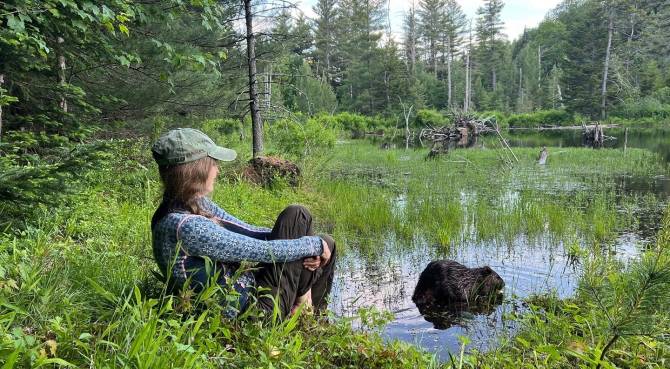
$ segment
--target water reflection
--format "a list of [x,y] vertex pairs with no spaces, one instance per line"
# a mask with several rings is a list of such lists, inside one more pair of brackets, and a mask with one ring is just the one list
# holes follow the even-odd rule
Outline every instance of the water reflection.
[[[448,353],[457,353],[460,349],[459,335],[467,335],[472,340],[467,349],[485,350],[494,347],[500,339],[514,333],[517,328],[513,322],[505,319],[506,313],[525,309],[522,299],[533,294],[554,292],[560,297],[567,297],[574,294],[580,267],[572,262],[562,245],[542,241],[550,237],[531,240],[522,235],[510,242],[495,242],[467,243],[447,250],[431,245],[424,239],[417,238],[408,246],[390,236],[380,246],[380,252],[373,255],[361,254],[356,246],[340,260],[333,291],[332,309],[338,316],[352,316],[359,308],[372,306],[395,313],[395,320],[385,328],[384,333],[388,338],[395,338],[417,344],[436,353],[441,359],[448,359]],[[463,312],[448,324],[438,321],[438,329],[420,313],[412,301],[411,296],[420,274],[427,263],[440,257],[455,260],[469,267],[489,265],[500,274],[506,284],[504,293],[507,298],[499,305],[492,306],[487,310]],[[435,316],[428,320],[437,320]]]
[[[568,252],[569,246],[555,240],[549,232],[531,238],[524,235],[517,235],[505,240],[475,241],[477,237],[460,237],[450,246],[438,246],[417,235],[410,242],[399,239],[392,234],[379,235],[374,239],[347,239],[348,252],[341,257],[332,294],[331,308],[338,316],[352,316],[362,307],[374,307],[394,313],[395,319],[383,329],[386,337],[416,344],[436,354],[443,360],[448,360],[449,353],[459,354],[461,342],[458,336],[469,336],[470,342],[467,349],[487,350],[494,348],[503,338],[513,336],[519,327],[513,320],[506,319],[508,313],[523,312],[527,309],[523,301],[530,295],[552,293],[563,299],[574,295],[581,272],[581,264]],[[542,166],[516,169],[514,175],[498,182],[491,177],[491,192],[474,189],[457,189],[457,201],[463,206],[477,202],[478,198],[493,197],[492,205],[504,210],[515,209],[527,194],[571,198],[577,197],[585,202],[592,202],[597,195],[613,203],[619,212],[630,212],[632,221],[605,252],[624,263],[635,259],[640,252],[651,245],[661,223],[662,214],[670,196],[670,179],[666,176],[617,176],[604,173],[598,176],[558,172]],[[444,311],[439,314],[421,314],[410,298],[422,270],[430,261],[447,258],[470,267],[489,265],[505,280],[504,301],[484,309],[473,309],[469,311]],[[511,146],[582,147],[581,130],[507,133]],[[393,179],[397,193],[391,210],[394,215],[401,215],[428,198],[414,199],[406,193],[411,172],[386,173],[382,170],[379,174],[362,174],[369,182],[379,186]],[[670,163],[670,130],[632,130],[628,132],[627,147],[643,148],[657,152]],[[607,129],[605,135],[618,137],[615,141],[605,143],[611,147],[623,148],[625,131],[621,129]],[[454,191],[445,187],[431,190],[430,197],[440,201],[447,197],[439,191]],[[477,145],[486,146],[488,141],[480,139]],[[400,156],[399,161],[409,160],[408,156]],[[473,229],[466,229],[463,234],[467,236]]]

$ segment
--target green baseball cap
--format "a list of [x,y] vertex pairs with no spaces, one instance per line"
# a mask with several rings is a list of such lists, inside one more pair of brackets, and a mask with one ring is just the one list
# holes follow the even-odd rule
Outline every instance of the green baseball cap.
[[158,139],[154,144],[152,148],[152,153],[154,158],[158,165],[174,165],[186,163],[201,159],[208,156],[220,161],[233,161],[238,154],[233,150],[218,146],[206,135],[202,132],[198,130],[190,128],[179,128],[170,131]]

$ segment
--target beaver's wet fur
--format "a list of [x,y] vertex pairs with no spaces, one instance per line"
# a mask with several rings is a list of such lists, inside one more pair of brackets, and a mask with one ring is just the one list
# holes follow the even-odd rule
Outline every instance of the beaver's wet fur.
[[447,307],[465,310],[479,305],[494,304],[501,300],[501,292],[505,285],[502,278],[488,266],[476,268],[469,268],[457,262],[450,260],[438,260],[429,263],[420,276],[412,298],[422,314],[426,311]]

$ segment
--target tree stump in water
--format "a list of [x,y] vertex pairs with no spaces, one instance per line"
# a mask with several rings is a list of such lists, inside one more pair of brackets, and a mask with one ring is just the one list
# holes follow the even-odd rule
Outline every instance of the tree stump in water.
[[266,186],[270,185],[275,179],[280,178],[284,179],[290,186],[297,186],[301,175],[299,167],[295,164],[287,160],[277,157],[257,157],[250,160],[248,165],[242,173],[242,177],[251,182],[259,185]]
[[602,126],[597,123],[591,128],[584,127],[583,136],[583,144],[588,147],[599,148],[604,147],[605,135]]
[[548,156],[548,152],[546,146],[544,146],[540,152],[540,154],[538,158],[538,164],[543,165],[545,165]]

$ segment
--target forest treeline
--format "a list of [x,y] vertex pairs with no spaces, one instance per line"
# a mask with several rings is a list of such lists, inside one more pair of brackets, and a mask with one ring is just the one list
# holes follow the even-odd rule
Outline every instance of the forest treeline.
[[[314,6],[314,19],[308,19],[290,2],[251,1],[255,25],[259,103],[264,118],[269,120],[299,112],[310,115],[322,112],[350,111],[366,115],[395,116],[406,106],[444,110],[454,108],[479,111],[528,112],[545,109],[558,109],[596,120],[612,114],[629,118],[670,117],[670,3],[662,0],[566,0],[550,11],[539,25],[512,41],[503,33],[502,0],[484,0],[474,19],[469,19],[455,0],[420,0],[405,14],[402,36],[391,34],[386,0],[318,0]],[[243,26],[245,1],[149,1],[11,0],[0,4],[0,133],[22,130],[64,134],[71,137],[90,125],[108,127],[113,122],[138,120],[160,115],[245,117],[248,113],[246,37]]]

